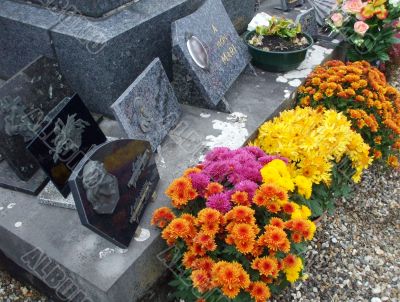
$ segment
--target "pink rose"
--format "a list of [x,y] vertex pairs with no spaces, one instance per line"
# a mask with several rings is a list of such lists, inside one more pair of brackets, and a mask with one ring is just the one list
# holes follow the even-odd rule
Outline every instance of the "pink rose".
[[341,27],[343,24],[343,15],[339,13],[334,13],[331,17],[331,19],[336,27]]
[[367,31],[368,31],[369,27],[365,22],[361,21],[357,21],[354,25],[354,29],[356,33],[362,36],[364,36]]
[[353,14],[359,14],[363,8],[363,7],[367,5],[367,2],[363,3],[362,0],[347,0],[344,4],[343,6],[343,10],[348,13]]

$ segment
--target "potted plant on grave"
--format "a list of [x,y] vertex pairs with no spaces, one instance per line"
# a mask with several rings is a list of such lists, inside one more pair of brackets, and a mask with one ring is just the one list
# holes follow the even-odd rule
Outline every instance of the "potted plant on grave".
[[295,24],[293,20],[283,18],[273,17],[268,21],[268,25],[260,25],[254,30],[247,33],[245,39],[253,59],[253,63],[262,69],[267,71],[280,72],[292,70],[298,67],[305,58],[307,51],[314,43],[312,37],[305,33],[302,33],[300,24]]

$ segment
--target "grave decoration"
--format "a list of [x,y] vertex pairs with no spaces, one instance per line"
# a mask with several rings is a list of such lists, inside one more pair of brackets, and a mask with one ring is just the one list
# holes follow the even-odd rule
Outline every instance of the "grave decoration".
[[385,160],[391,167],[399,167],[400,133],[400,92],[388,84],[384,75],[376,68],[364,61],[345,64],[340,61],[328,61],[323,65],[316,68],[309,76],[303,86],[299,87],[298,94],[298,103],[302,106],[333,108],[342,112],[352,123],[354,129],[361,134],[366,143],[371,147],[370,155],[377,159]]
[[282,112],[279,116],[261,126],[258,131],[258,136],[253,143],[269,154],[279,154],[288,158],[292,163],[292,174],[300,176],[296,181],[303,184],[304,196],[296,195],[291,196],[291,199],[301,204],[307,205],[312,211],[313,217],[318,217],[326,211],[332,215],[335,208],[335,200],[342,196],[346,196],[350,194],[353,183],[358,183],[361,179],[362,172],[371,164],[372,160],[369,156],[370,147],[366,144],[360,134],[352,130],[351,123],[344,115],[333,110],[322,111],[310,108],[304,108],[296,107],[295,109]]
[[318,38],[319,30],[318,25],[316,17],[315,8],[310,8],[310,9],[303,12],[298,15],[297,16],[295,22],[296,24],[300,24],[302,32],[307,34],[313,38],[314,39]]
[[385,61],[389,61],[389,51],[392,45],[399,42],[395,37],[398,30],[394,24],[400,16],[400,1],[372,1],[364,2],[360,0],[346,0],[340,2],[336,10],[332,11],[332,14],[328,21],[333,30],[340,33],[349,46],[349,50],[347,54],[350,61],[365,60],[370,62]]
[[296,24],[293,20],[274,16],[268,20],[268,25],[258,25],[255,30],[248,32],[245,37],[247,43],[255,65],[265,70],[276,72],[288,71],[297,68],[305,58],[308,50],[313,44],[313,38],[306,33],[302,32],[302,28],[300,23]]
[[26,146],[41,129],[44,117],[65,98],[73,94],[59,70],[58,64],[54,61],[45,57],[39,57],[3,84],[0,88],[0,138],[2,143],[0,145],[0,152],[6,162],[1,163],[1,170],[0,185],[17,190],[32,194],[37,194],[40,189],[46,182],[47,177],[40,169],[36,160],[30,153],[26,151]]
[[295,8],[303,5],[304,4],[304,0],[280,0],[280,6],[275,8],[278,9],[285,11],[286,12],[287,12]]
[[174,71],[174,89],[180,102],[197,106],[225,111],[229,111],[229,105],[223,97],[248,64],[250,59],[246,46],[238,35],[227,14],[221,0],[207,0],[197,11],[190,15],[178,20],[172,24],[173,46],[173,53],[175,58]]
[[92,149],[73,171],[69,183],[82,224],[106,239],[123,248],[127,248],[134,235],[147,204],[154,198],[154,192],[159,179],[156,163],[149,142],[128,139],[124,139],[105,143]]
[[126,134],[128,138],[150,141],[153,151],[157,149],[171,128],[175,126],[178,121],[181,114],[181,109],[161,62],[157,57],[144,71],[127,89],[111,107],[117,120],[118,120]]
[[47,123],[30,143],[27,148],[38,161],[43,170],[46,172],[50,179],[63,196],[67,197],[70,191],[68,185],[68,179],[73,169],[90,149],[106,141],[106,137],[100,129],[90,113],[83,103],[79,96],[76,94],[70,99],[66,99],[50,113],[46,118]]
[[[175,298],[184,298],[188,302],[198,301],[202,298],[212,301],[223,298],[238,301],[264,301],[301,277],[304,261],[302,252],[307,248],[308,241],[312,240],[317,226],[309,219],[311,212],[306,206],[300,206],[288,200],[288,191],[294,189],[293,180],[288,171],[287,158],[268,155],[257,147],[244,147],[237,150],[231,150],[227,148],[216,148],[207,154],[204,162],[200,165],[186,170],[182,177],[174,180],[165,192],[171,199],[173,208],[163,207],[153,213],[152,224],[162,228],[162,238],[172,247],[173,259],[179,259],[177,265],[185,270],[172,283]],[[293,188],[287,187],[290,182]]]

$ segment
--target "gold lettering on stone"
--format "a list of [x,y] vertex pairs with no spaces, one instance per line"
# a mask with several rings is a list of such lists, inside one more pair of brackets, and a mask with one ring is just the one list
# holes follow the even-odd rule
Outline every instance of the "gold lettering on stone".
[[217,27],[213,24],[212,25],[213,33],[217,33],[218,31]]

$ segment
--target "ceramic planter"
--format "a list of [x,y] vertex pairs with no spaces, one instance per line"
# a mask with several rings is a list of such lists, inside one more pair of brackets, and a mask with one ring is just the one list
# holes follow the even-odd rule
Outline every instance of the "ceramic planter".
[[292,70],[297,68],[306,57],[308,49],[312,46],[314,42],[312,37],[305,33],[302,34],[306,37],[310,44],[305,48],[299,50],[287,51],[266,51],[258,48],[248,43],[255,33],[255,31],[249,31],[245,36],[245,41],[248,46],[251,55],[253,59],[252,61],[254,65],[264,70],[274,72],[284,72]]

